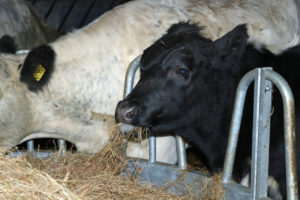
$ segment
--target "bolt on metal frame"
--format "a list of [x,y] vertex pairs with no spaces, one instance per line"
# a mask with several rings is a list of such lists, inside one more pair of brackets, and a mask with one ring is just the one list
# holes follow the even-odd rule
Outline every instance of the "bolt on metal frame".
[[[286,175],[287,189],[287,200],[298,200],[298,187],[296,161],[295,134],[295,115],[294,100],[292,92],[288,84],[282,76],[268,68],[258,68],[247,73],[240,82],[238,87],[235,99],[234,110],[230,129],[229,138],[224,165],[224,172],[222,180],[224,188],[226,189],[226,199],[230,199],[235,200],[240,199],[263,200],[270,199],[267,197],[268,181],[269,144],[270,136],[270,126],[272,87],[271,81],[278,89],[283,99],[284,117],[285,154]],[[243,110],[246,95],[248,87],[253,81],[255,82],[254,97],[254,108],[253,123],[252,146],[251,177],[251,185],[249,189],[233,182],[232,177],[233,166]]]

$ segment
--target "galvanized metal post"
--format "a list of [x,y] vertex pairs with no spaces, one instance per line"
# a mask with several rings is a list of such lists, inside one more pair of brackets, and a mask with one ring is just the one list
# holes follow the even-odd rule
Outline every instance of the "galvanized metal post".
[[27,143],[27,151],[31,153],[35,152],[34,151],[34,140],[29,140]]
[[255,84],[254,91],[254,105],[253,122],[252,145],[251,175],[251,199],[256,200],[267,197],[268,183],[269,150],[270,132],[270,121],[271,105],[272,89],[272,85],[270,81],[266,80],[265,73],[271,69],[265,68],[260,68],[256,70]]
[[186,169],[187,167],[187,163],[186,152],[185,143],[181,136],[176,135],[175,138],[176,136],[176,145],[177,157],[178,167],[181,169]]
[[156,135],[152,132],[150,130],[149,145],[149,159],[150,163],[155,163],[156,161]]
[[60,139],[57,140],[58,144],[59,150],[61,153],[65,153],[67,151],[67,147],[66,142],[67,141]]

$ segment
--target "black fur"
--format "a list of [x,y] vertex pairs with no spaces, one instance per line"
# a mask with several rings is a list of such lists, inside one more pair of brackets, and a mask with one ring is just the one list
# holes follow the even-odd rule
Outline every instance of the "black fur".
[[8,35],[4,35],[4,36],[0,38],[0,52],[6,53],[15,54],[17,49],[14,39]]
[[[20,81],[21,81],[27,84],[28,88],[32,91],[37,91],[42,90],[44,86],[48,83],[50,79],[54,69],[55,53],[53,49],[48,45],[41,45],[31,50],[26,58],[21,70]],[[39,81],[36,80],[33,75],[38,65],[42,65],[45,69],[45,73]]]
[[[139,82],[128,96],[118,104],[116,111],[116,121],[144,127],[149,127],[155,132],[172,131],[197,146],[201,153],[205,158],[204,162],[213,173],[222,170],[225,155],[228,136],[236,88],[243,75],[256,67],[273,66],[275,70],[283,75],[290,84],[294,93],[296,105],[296,124],[299,124],[299,110],[297,106],[300,96],[299,66],[300,60],[300,45],[287,50],[280,55],[275,55],[266,50],[259,51],[247,43],[248,36],[246,26],[241,24],[224,36],[214,42],[201,36],[198,32],[200,28],[187,24],[181,24],[170,27],[171,31],[145,50],[141,59],[141,76]],[[281,194],[286,195],[284,156],[283,119],[282,104],[279,94],[275,91],[273,99],[274,110],[272,116],[271,128],[270,173],[279,182]],[[252,124],[252,98],[247,97],[245,107],[234,169],[234,176],[238,181],[245,173],[249,173],[248,160],[251,156]],[[297,152],[300,156],[300,138],[297,143]],[[299,139],[299,131],[296,127],[296,133]],[[298,158],[298,175],[300,163]]]

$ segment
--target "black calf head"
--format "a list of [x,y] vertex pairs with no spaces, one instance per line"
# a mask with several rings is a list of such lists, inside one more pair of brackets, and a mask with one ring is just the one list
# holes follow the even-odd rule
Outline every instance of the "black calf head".
[[139,82],[133,90],[124,101],[119,102],[116,111],[116,120],[119,122],[146,127],[150,127],[155,131],[171,131],[195,125],[201,118],[201,123],[206,124],[206,128],[210,129],[209,124],[215,124],[221,122],[223,113],[228,106],[226,106],[234,96],[234,91],[239,80],[237,78],[243,71],[239,66],[241,57],[246,47],[248,37],[245,24],[238,26],[230,32],[218,40],[214,42],[201,36],[198,32],[202,29],[198,26],[185,23],[179,23],[171,27],[166,35],[165,35],[151,46],[145,50],[142,56],[140,69],[141,75]]

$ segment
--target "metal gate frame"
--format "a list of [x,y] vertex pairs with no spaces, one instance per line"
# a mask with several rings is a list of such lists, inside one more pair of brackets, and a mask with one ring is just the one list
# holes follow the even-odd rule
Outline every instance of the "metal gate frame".
[[[249,72],[243,77],[238,86],[235,99],[234,107],[224,165],[224,171],[222,180],[223,186],[226,191],[226,200],[238,200],[243,199],[248,200],[265,200],[269,199],[267,196],[268,164],[270,132],[270,117],[272,89],[272,83],[278,88],[283,99],[284,113],[285,156],[286,169],[287,197],[288,200],[298,200],[298,189],[296,159],[295,136],[295,115],[294,100],[292,92],[288,84],[281,75],[275,72],[269,67],[265,68],[258,68]],[[187,186],[192,186],[193,190],[200,190],[201,186],[209,180],[209,174],[194,170],[186,170],[187,163],[186,158],[185,144],[181,137],[176,136],[176,145],[178,160],[178,165],[172,165],[156,162],[156,137],[152,133],[149,140],[149,160],[137,159],[129,159],[128,166],[124,173],[126,175],[139,175],[141,182],[146,182],[158,186],[175,185],[168,189],[175,194],[181,194],[185,191]],[[254,106],[252,144],[251,181],[251,187],[247,188],[236,183],[232,179],[233,166],[245,99],[249,85],[254,81],[255,82],[254,95]],[[134,82],[135,73],[139,66],[141,56],[137,56],[131,63],[127,71],[126,75],[124,91],[124,98],[132,90]],[[33,153],[36,157],[47,157],[55,152],[36,152],[33,145],[35,141],[31,140],[27,142],[28,152]],[[66,151],[66,144],[64,140],[58,139],[59,148],[62,153]],[[26,152],[12,152],[7,156],[23,156]],[[23,49],[17,54],[27,53]],[[181,178],[181,183],[173,185]],[[184,178],[182,180],[182,174],[184,174]]]
[[[268,181],[269,144],[270,138],[270,128],[271,106],[272,86],[271,82],[277,87],[282,97],[284,112],[284,126],[285,148],[285,157],[287,192],[287,200],[298,200],[298,183],[297,178],[296,155],[295,116],[295,110],[293,94],[288,84],[282,76],[268,68],[258,68],[249,72],[243,77],[238,86],[235,99],[234,110],[230,128],[229,138],[224,165],[224,172],[222,181],[225,189],[227,190],[226,195],[226,199],[231,199],[235,200],[244,199],[255,200],[270,199],[267,197]],[[247,188],[233,182],[232,175],[234,160],[243,110],[247,90],[251,82],[255,81],[254,98],[253,133],[252,134],[252,150],[251,173],[251,187]]]
[[[268,181],[268,168],[269,152],[271,105],[273,83],[279,90],[283,99],[284,113],[285,153],[286,166],[287,196],[287,200],[298,200],[298,187],[296,162],[295,133],[295,115],[294,100],[292,92],[288,84],[282,76],[273,71],[271,67],[266,67],[262,68],[257,68],[249,72],[243,77],[238,86],[236,94],[232,119],[230,129],[229,137],[224,164],[224,168],[222,180],[223,186],[226,191],[226,200],[238,200],[242,199],[249,200],[264,200],[271,199],[267,197]],[[254,95],[254,109],[253,118],[252,151],[251,172],[251,186],[248,188],[236,183],[232,179],[232,172],[238,138],[243,110],[244,103],[248,87],[253,81],[255,82]],[[161,186],[165,184],[169,181],[174,181],[174,176],[179,170],[183,171],[187,166],[185,146],[181,137],[176,136],[176,145],[178,160],[178,166],[170,166],[169,169],[163,169],[169,173],[161,173],[159,166],[165,166],[156,162],[156,149],[155,135],[151,134],[149,140],[149,162],[139,159],[130,162],[127,169],[128,172],[136,172],[138,168],[142,168],[143,172],[138,174],[142,180],[146,180],[150,183],[157,186]],[[137,56],[130,64],[126,74],[123,99],[128,95],[133,88],[135,73],[139,66],[141,56]],[[200,179],[203,182],[209,181],[207,174],[198,175],[197,171],[187,172],[192,174],[186,177],[188,183],[196,185],[195,181]],[[160,174],[159,178],[152,180],[148,178],[156,174]],[[174,193],[179,193],[175,190],[169,190]],[[197,179],[192,178],[197,176]]]

